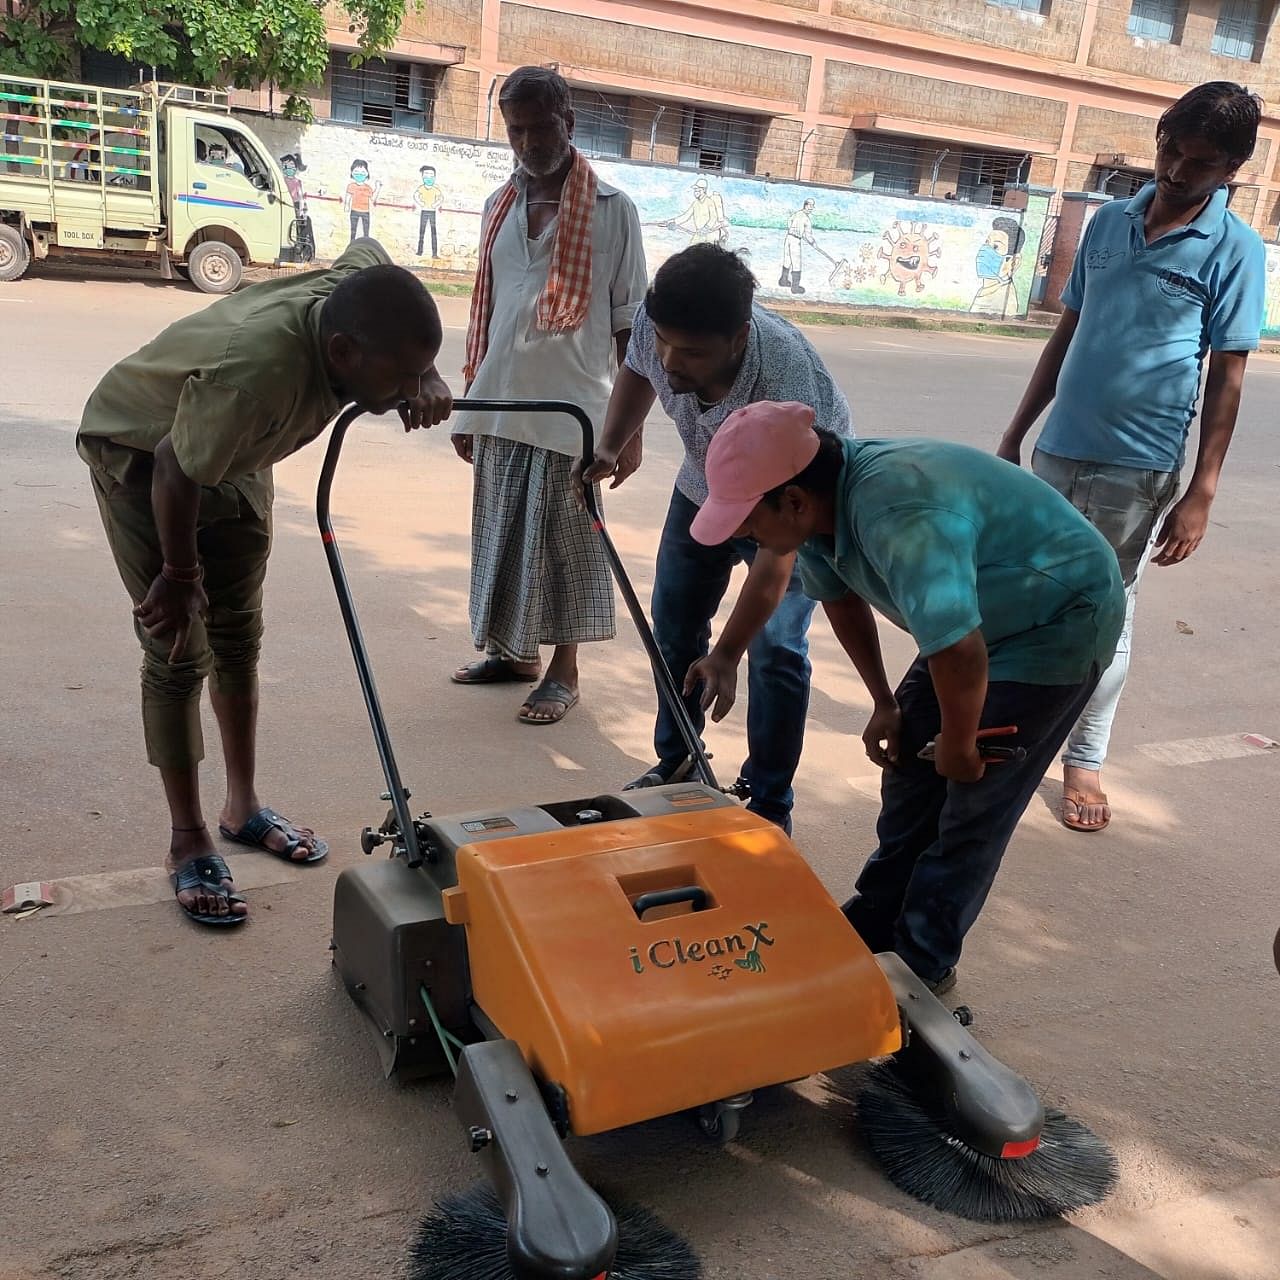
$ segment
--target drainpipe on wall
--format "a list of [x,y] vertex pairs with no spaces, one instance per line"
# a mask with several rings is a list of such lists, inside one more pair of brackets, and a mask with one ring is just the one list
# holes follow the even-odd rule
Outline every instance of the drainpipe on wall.
[[665,106],[659,106],[652,123],[651,130],[649,153],[649,161],[653,163],[656,149],[656,135],[659,122],[665,111]]
[[939,175],[941,164],[950,153],[950,147],[937,153],[932,167],[932,171],[930,189],[931,198],[934,194]]
[[497,88],[498,81],[498,77],[496,74],[491,81],[490,87],[487,96],[486,141],[492,140],[492,121],[494,93]]
[[796,172],[796,179],[799,180],[803,177],[803,166],[807,145],[816,130],[812,128],[808,133],[803,136],[799,149]]

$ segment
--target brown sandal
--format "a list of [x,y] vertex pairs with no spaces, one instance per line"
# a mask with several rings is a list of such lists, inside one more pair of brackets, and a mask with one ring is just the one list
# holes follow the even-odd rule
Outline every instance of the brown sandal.
[[[1096,833],[1105,830],[1111,820],[1111,812],[1105,794],[1098,800],[1090,800],[1079,790],[1064,786],[1060,812],[1060,820],[1067,829],[1084,833]],[[1106,814],[1101,823],[1095,825],[1087,824],[1081,821],[1081,814],[1084,806],[1100,804],[1106,807]]]

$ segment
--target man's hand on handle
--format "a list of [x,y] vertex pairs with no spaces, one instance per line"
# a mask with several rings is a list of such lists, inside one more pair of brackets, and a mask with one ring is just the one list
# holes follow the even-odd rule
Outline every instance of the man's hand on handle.
[[619,451],[615,452],[602,446],[596,449],[591,463],[584,472],[582,458],[576,459],[571,470],[571,478],[575,497],[580,509],[585,509],[584,485],[588,484],[595,485],[610,479],[609,489],[615,489],[639,469],[643,456],[643,441],[641,433],[637,432]]
[[447,386],[433,368],[421,380],[419,395],[402,403],[397,409],[406,432],[424,427],[429,428],[447,419],[452,412],[453,396]]

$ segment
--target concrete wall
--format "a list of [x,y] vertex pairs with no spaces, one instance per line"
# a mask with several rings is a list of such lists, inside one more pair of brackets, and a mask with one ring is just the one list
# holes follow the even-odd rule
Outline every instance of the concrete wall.
[[832,12],[841,17],[862,19],[902,29],[906,36],[928,34],[950,37],[960,36],[989,45],[1067,61],[1073,59],[1080,41],[1084,5],[1073,0],[1063,3],[1046,2],[1044,14],[1034,14],[994,5],[985,0],[949,0],[945,3],[891,3],[887,0],[834,0]]
[[708,38],[571,14],[534,6],[504,3],[501,8],[499,58],[516,66],[541,50],[564,51],[563,57],[579,70],[602,71],[653,81],[705,88],[714,94],[732,85],[733,94],[753,96],[763,104],[798,106],[803,103],[809,76],[809,58],[771,48],[749,46],[737,41]]
[[[1182,29],[1175,32],[1176,43],[1169,44],[1135,39],[1127,33],[1129,3],[1099,3],[1097,25],[1089,51],[1089,66],[1146,78],[1157,71],[1161,78],[1187,86],[1213,80],[1228,80],[1246,83],[1268,100],[1274,99],[1280,87],[1280,42],[1268,37],[1260,61],[1250,61],[1214,55],[1210,49],[1222,0],[1184,0]],[[1263,8],[1275,7],[1267,2]]]
[[[895,197],[799,183],[723,177],[687,169],[627,162],[595,162],[600,176],[628,193],[639,208],[650,272],[691,242],[691,232],[672,226],[692,205],[695,181],[706,178],[710,198],[721,202],[726,223],[722,243],[750,260],[766,299],[804,300],[827,304],[963,311],[1010,317],[1026,314],[1048,204],[1044,193],[1033,193],[1025,211],[992,209],[950,201]],[[511,156],[508,147],[328,123],[305,126],[248,114],[245,119],[276,155],[300,154],[306,167],[301,177],[321,260],[332,260],[349,241],[351,230],[341,205],[353,159],[367,160],[377,192],[370,230],[402,264],[470,276],[476,265],[483,200],[511,173]],[[814,247],[804,246],[800,296],[780,285],[783,245],[789,220],[808,198],[813,200]],[[421,165],[434,165],[443,203],[437,219],[438,254],[432,259],[429,234],[418,254],[419,215],[412,201]],[[977,254],[990,237],[1007,253],[1000,278],[980,280],[976,268]]]
[[937,77],[926,77],[835,60],[828,62],[822,102],[824,113],[846,116],[877,112],[947,126],[951,125],[1041,141],[1055,149],[1063,131],[1067,111],[1066,104],[1033,94],[1017,93],[984,86],[960,84]]

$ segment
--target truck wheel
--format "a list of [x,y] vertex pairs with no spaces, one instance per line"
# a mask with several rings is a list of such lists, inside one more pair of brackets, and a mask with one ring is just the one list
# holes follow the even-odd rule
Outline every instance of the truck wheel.
[[0,224],[0,282],[9,282],[19,280],[26,272],[30,262],[30,249],[25,239],[17,229],[7,224]]
[[239,256],[230,246],[218,241],[205,241],[196,246],[188,256],[187,265],[192,283],[201,291],[212,294],[226,294],[234,291],[240,282],[243,274],[243,265]]

